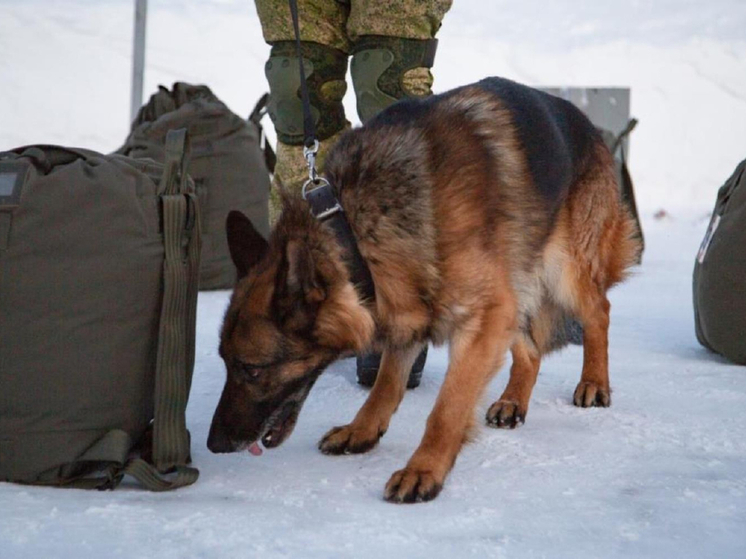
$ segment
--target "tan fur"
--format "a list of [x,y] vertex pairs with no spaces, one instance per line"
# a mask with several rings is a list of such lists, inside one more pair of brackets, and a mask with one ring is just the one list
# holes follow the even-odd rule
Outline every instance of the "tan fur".
[[[304,355],[318,355],[318,362],[365,349],[380,348],[384,353],[378,379],[363,407],[350,424],[330,430],[320,442],[321,451],[331,454],[368,451],[380,440],[403,396],[407,374],[424,342],[450,344],[449,368],[419,446],[404,468],[390,477],[384,497],[398,503],[435,498],[472,428],[475,405],[510,349],[514,358],[509,381],[503,395],[487,412],[488,425],[513,428],[525,419],[542,356],[566,343],[563,333],[567,319],[577,318],[584,327],[584,363],[574,400],[578,406],[609,405],[608,345],[609,305],[605,291],[621,280],[638,255],[634,223],[621,202],[610,153],[592,131],[587,147],[573,163],[573,181],[550,195],[540,193],[510,109],[497,97],[478,87],[466,87],[433,103],[416,127],[395,118],[347,133],[326,160],[327,169],[375,282],[375,302],[361,300],[352,286],[335,239],[325,227],[310,217],[302,201],[289,197],[261,264],[238,284],[228,315],[245,312],[278,324],[273,312],[285,317],[272,336],[287,336],[283,344]],[[270,343],[271,336],[248,342],[240,328],[225,328],[222,343],[246,355],[254,345]],[[298,298],[301,311],[291,310]]]

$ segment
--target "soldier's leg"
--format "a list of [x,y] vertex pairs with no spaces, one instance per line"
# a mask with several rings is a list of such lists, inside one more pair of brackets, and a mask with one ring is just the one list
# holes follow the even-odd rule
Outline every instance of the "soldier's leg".
[[351,72],[357,100],[357,108],[360,119],[365,122],[387,106],[404,97],[425,97],[432,93],[433,77],[430,70],[433,64],[437,42],[434,38],[445,14],[451,6],[452,0],[353,0],[347,26],[348,35],[353,42]]
[[[265,70],[270,89],[268,112],[274,124],[278,139],[277,160],[270,198],[270,221],[275,222],[279,209],[278,183],[288,189],[300,189],[308,174],[303,152],[303,113],[300,95],[300,79],[295,44],[295,37],[288,2],[284,0],[256,0],[256,7],[261,23],[265,41],[272,46]],[[345,29],[350,6],[333,0],[298,0],[299,22],[302,58],[308,86],[312,113],[320,146],[316,162],[321,171],[326,154],[339,135],[349,124],[346,120],[342,102],[346,87],[347,58],[350,45]]]

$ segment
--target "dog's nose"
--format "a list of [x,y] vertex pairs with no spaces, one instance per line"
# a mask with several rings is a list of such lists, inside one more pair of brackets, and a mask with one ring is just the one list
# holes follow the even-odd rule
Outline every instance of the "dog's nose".
[[225,431],[219,421],[213,420],[208,437],[207,446],[210,451],[214,453],[227,453],[232,452],[234,448],[230,438],[226,435]]

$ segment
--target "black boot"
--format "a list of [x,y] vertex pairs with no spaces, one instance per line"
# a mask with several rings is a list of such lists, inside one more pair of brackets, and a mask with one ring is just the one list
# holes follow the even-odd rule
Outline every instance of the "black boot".
[[[371,353],[357,357],[357,379],[359,384],[368,387],[372,387],[376,380],[381,359],[381,354]],[[407,385],[408,389],[416,388],[420,383],[427,356],[427,347],[426,345],[417,358],[411,369]]]

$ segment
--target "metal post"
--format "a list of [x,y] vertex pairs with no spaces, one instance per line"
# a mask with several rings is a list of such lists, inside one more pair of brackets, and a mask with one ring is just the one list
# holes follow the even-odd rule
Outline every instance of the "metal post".
[[143,95],[145,52],[146,23],[147,15],[147,0],[135,0],[135,14],[134,37],[132,87],[130,121],[134,120],[141,105],[142,105]]

